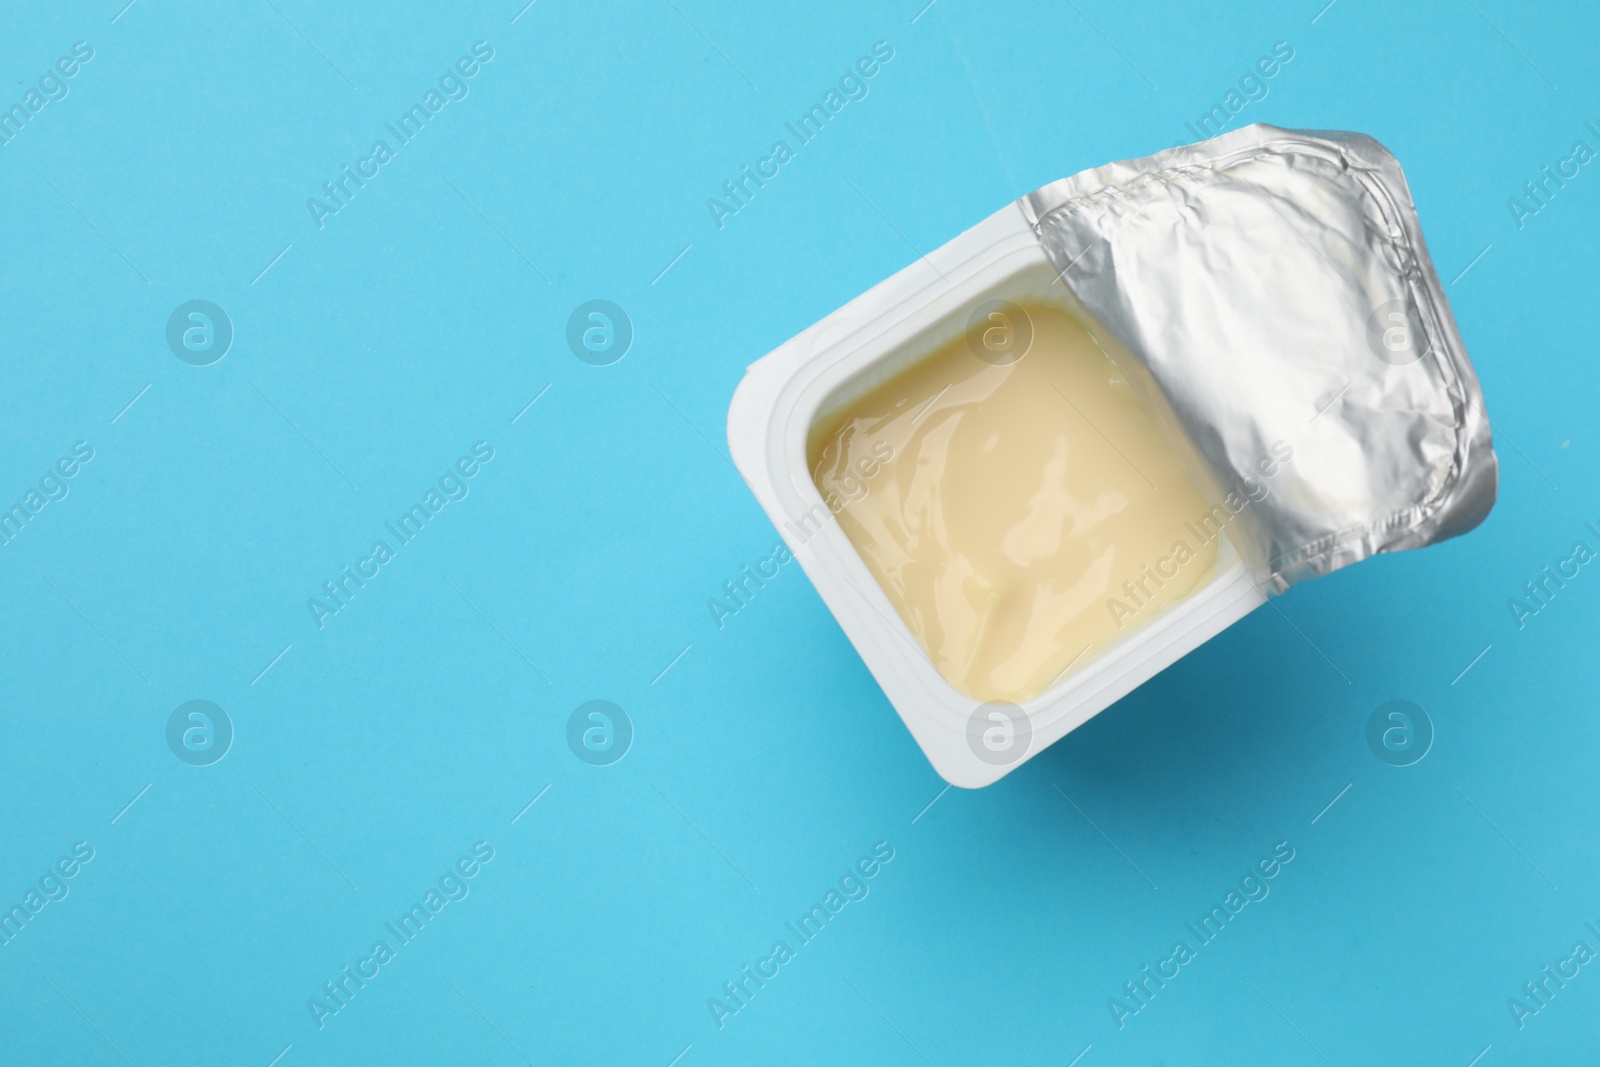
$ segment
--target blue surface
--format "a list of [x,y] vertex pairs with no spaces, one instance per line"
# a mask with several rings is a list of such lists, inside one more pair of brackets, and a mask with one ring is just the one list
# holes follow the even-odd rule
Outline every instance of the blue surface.
[[[83,40],[93,51],[1,148],[0,503],[39,504],[0,552],[2,903],[38,906],[0,948],[0,1062],[8,1064],[893,1064],[1568,1063],[1600,1059],[1600,966],[1549,981],[1579,941],[1600,952],[1596,657],[1600,570],[1589,564],[1521,627],[1507,602],[1581,540],[1600,550],[1593,307],[1600,163],[1589,163],[1521,226],[1506,202],[1580,140],[1600,151],[1596,9],[1576,2],[1240,3],[1189,11],[1106,3],[712,5],[704,1],[433,3],[12,4],[0,26],[5,108]],[[945,791],[797,567],[789,566],[719,630],[705,604],[777,539],[724,455],[724,413],[744,365],[931,248],[1046,180],[1173,145],[1279,40],[1295,53],[1233,121],[1368,131],[1401,158],[1495,422],[1502,497],[1481,529],[1433,549],[1378,559],[1291,590],[987,791]],[[894,58],[720,230],[706,204],[882,40]],[[1367,746],[1368,717],[1390,698],[1423,707],[1436,736],[1420,763],[1390,766]],[[635,336],[621,361],[593,367],[567,347],[568,316],[591,298],[624,307]],[[193,299],[222,307],[234,333],[223,359],[196,366],[168,348],[168,316]],[[1282,841],[1294,855],[1210,945],[1188,930]],[[408,144],[386,130],[482,40],[493,49]],[[320,229],[307,202],[382,139],[393,154]],[[631,750],[609,766],[577,758],[605,742],[605,719],[568,720],[588,700],[612,701],[632,724]],[[1142,1007],[1123,990],[1182,940],[1194,956]],[[735,1012],[723,989],[782,942],[793,956]],[[321,627],[307,604],[348,565],[373,574]],[[840,882],[854,896],[809,943],[788,928]],[[387,529],[442,482],[440,509],[409,544]],[[213,701],[234,731],[219,762],[221,718],[168,720],[190,700]],[[371,976],[341,1003],[323,991],[350,966]],[[410,942],[389,930],[416,903],[428,920]]]

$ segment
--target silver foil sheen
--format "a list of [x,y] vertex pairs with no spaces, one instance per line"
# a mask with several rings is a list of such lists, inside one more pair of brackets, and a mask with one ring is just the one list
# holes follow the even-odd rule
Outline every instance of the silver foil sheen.
[[[1204,142],[1086,171],[1043,187],[1019,202],[1093,332],[1172,441],[1201,490],[1212,502],[1249,500],[1227,523],[1236,545],[1260,581],[1276,591],[1382,552],[1424,546],[1467,531],[1484,519],[1496,499],[1497,464],[1481,391],[1427,249],[1402,169],[1388,150],[1366,135],[1251,125]],[[1270,478],[1262,473],[1276,446],[1293,454]]]

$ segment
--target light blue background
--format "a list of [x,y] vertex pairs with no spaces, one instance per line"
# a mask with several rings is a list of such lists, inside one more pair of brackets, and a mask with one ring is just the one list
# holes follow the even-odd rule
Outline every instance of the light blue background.
[[[1,553],[0,904],[16,902],[77,840],[96,857],[0,954],[0,1060],[7,1064],[672,1063],[1101,1064],[1571,1063],[1600,1056],[1600,968],[1587,967],[1519,1031],[1506,1002],[1600,923],[1595,654],[1600,573],[1588,567],[1520,631],[1506,601],[1600,521],[1594,321],[1600,164],[1591,164],[1520,230],[1505,202],[1600,122],[1593,6],[1475,1],[1156,5],[922,2],[715,6],[705,1],[429,3],[99,1],[11,5],[0,25],[4,107],[80,39],[96,56],[0,153],[0,503],[11,504],[80,439],[96,457]],[[1049,179],[1170,146],[1280,39],[1296,54],[1235,121],[1370,132],[1401,159],[1496,426],[1502,495],[1482,528],[1437,548],[1377,559],[1288,592],[989,790],[946,792],[799,570],[791,565],[720,631],[705,604],[777,537],[722,453],[724,412],[745,365],[924,252]],[[1281,840],[1297,851],[1271,888],[1120,1031],[1106,1003]],[[306,1004],[479,839],[496,850],[471,887],[319,1031]],[[320,631],[305,603],[481,439],[496,451],[470,487]],[[896,55],[826,130],[719,232],[704,204],[881,39]],[[495,59],[321,231],[304,206],[479,39]],[[896,858],[722,1030],[706,1005],[879,840]],[[235,324],[232,351],[209,368],[180,363],[164,343],[167,315],[189,299],[215,300]],[[1420,703],[1438,732],[1423,762],[1395,769],[1367,749],[1366,718],[1390,697]],[[624,707],[637,731],[630,753],[609,768],[580,763],[564,740],[571,710],[596,697]],[[586,366],[565,345],[567,315],[591,297],[626,307],[637,339],[617,365]],[[196,697],[226,708],[238,734],[221,763],[192,768],[166,748],[167,716]]]

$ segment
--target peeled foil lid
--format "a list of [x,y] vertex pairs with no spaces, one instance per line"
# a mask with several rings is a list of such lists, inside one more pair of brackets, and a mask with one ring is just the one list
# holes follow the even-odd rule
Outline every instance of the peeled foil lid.
[[1496,497],[1497,463],[1480,387],[1425,244],[1404,175],[1395,157],[1369,136],[1335,131],[1295,131],[1257,124],[1197,144],[1086,171],[1043,187],[1018,201],[1091,330],[1167,435],[1258,581],[1276,591],[1382,552],[1423,546],[1466,532],[1485,518]]

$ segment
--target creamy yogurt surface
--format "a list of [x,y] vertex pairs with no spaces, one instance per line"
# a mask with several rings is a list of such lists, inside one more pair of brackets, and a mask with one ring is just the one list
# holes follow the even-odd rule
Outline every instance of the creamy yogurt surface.
[[[843,529],[939,672],[960,691],[979,700],[1025,700],[1047,688],[1068,669],[1205,583],[1216,565],[1217,538],[1203,540],[1192,533],[1192,520],[1208,513],[1207,505],[1116,368],[1076,319],[1062,309],[1035,302],[1022,307],[1032,338],[1021,359],[990,362],[961,336],[845,407],[813,439],[808,462],[818,490],[845,503],[836,515]],[[996,319],[998,330],[1017,325]]]

